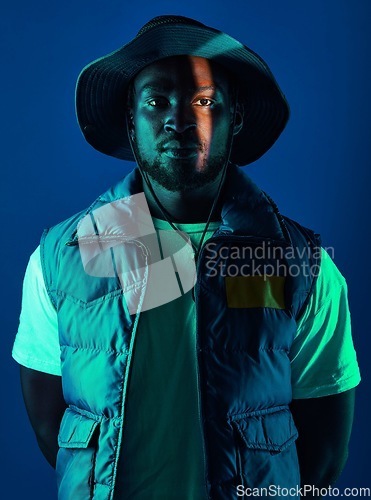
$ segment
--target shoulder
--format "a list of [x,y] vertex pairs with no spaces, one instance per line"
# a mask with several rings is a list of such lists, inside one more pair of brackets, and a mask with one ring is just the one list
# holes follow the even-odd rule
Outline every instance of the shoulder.
[[338,268],[329,252],[327,252],[325,248],[321,248],[321,264],[317,280],[312,299],[312,307],[308,307],[308,313],[311,309],[313,315],[317,315],[320,311],[329,306],[341,301],[341,298],[347,295],[347,285],[346,280]]
[[[326,318],[330,312],[334,310],[341,311],[348,311],[348,302],[347,298],[348,290],[346,280],[336,265],[331,255],[325,248],[321,248],[321,263],[315,285],[312,294],[305,310],[298,324],[298,330],[305,328],[310,324],[322,317]],[[340,312],[337,313],[338,321],[340,318]]]
[[293,243],[303,243],[312,245],[318,249],[321,244],[321,239],[320,234],[313,229],[307,227],[301,224],[297,221],[288,217],[283,215],[282,218],[285,225],[289,231],[291,238],[295,240]]
[[79,222],[89,211],[87,208],[77,213],[44,230],[44,234],[42,240],[42,244],[46,238],[50,239],[52,237],[63,240],[64,243],[66,243],[73,238]]
[[77,241],[76,237],[78,224],[84,217],[99,208],[110,203],[132,195],[138,193],[142,192],[142,188],[141,177],[138,169],[135,168],[116,183],[100,195],[86,208],[53,226],[44,230],[44,238],[52,239],[53,237],[68,244],[69,242],[73,243]]

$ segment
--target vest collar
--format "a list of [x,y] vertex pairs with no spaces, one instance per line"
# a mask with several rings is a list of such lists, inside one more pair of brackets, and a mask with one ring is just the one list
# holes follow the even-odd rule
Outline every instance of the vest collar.
[[273,200],[263,191],[243,172],[241,168],[234,165],[230,165],[226,177],[226,181],[224,191],[224,201],[222,209],[222,224],[219,230],[234,234],[270,239],[291,245],[291,239],[283,218]]
[[[291,244],[291,240],[283,218],[275,204],[266,193],[256,186],[256,185],[237,165],[229,164],[223,191],[224,201],[221,214],[222,222],[215,234],[226,233],[274,240],[282,243]],[[120,199],[129,196],[143,192],[141,175],[138,168],[134,168],[130,173],[96,199],[81,218],[103,205]],[[76,228],[66,245],[72,245],[77,243],[77,230]]]

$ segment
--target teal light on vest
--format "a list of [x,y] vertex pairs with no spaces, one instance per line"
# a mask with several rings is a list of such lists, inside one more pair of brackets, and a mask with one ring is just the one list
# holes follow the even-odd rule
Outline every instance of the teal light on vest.
[[[295,444],[297,433],[289,408],[291,397],[291,377],[289,351],[296,332],[297,322],[309,299],[315,280],[313,274],[300,272],[297,276],[291,276],[288,269],[309,269],[319,265],[319,236],[280,214],[271,199],[255,186],[241,170],[231,164],[226,180],[221,226],[203,247],[199,258],[195,294],[197,317],[197,344],[201,409],[206,467],[206,484],[210,499],[228,500],[237,498],[237,484],[246,487],[267,487],[272,484],[293,488],[300,484],[299,469]],[[125,409],[127,386],[140,311],[130,316],[118,277],[99,278],[86,274],[81,260],[77,238],[77,224],[82,217],[105,204],[142,191],[140,172],[136,169],[98,199],[88,209],[44,232],[41,244],[41,258],[47,290],[58,313],[63,389],[68,408],[61,423],[57,464],[58,496],[59,500],[113,500],[118,470],[119,453],[125,427]],[[258,259],[262,269],[278,269],[273,276],[250,276],[240,271],[252,269],[256,262],[256,249],[263,247],[276,250],[276,255],[267,254]],[[139,308],[145,293],[145,279],[136,284]],[[292,248],[299,250],[293,255]]]

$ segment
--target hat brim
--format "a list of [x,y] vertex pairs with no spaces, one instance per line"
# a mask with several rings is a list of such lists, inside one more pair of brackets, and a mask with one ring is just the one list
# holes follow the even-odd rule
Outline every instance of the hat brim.
[[94,61],[85,67],[80,74],[76,86],[76,112],[78,121],[87,142],[100,152],[123,160],[134,161],[126,129],[125,115],[127,88],[134,76],[146,66],[163,58],[180,55],[197,56],[213,60],[222,65],[234,75],[239,87],[239,97],[244,107],[244,121],[243,128],[234,138],[230,161],[238,165],[246,165],[260,158],[275,142],[285,127],[289,116],[289,106],[267,64],[253,51],[228,35],[212,28],[180,24],[175,25],[160,25],[143,33],[118,50]]

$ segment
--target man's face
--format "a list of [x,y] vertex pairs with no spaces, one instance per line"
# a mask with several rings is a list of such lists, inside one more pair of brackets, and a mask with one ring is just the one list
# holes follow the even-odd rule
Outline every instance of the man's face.
[[232,121],[233,104],[231,100],[231,90],[227,74],[220,66],[204,58],[189,56],[178,56],[160,60],[146,67],[135,77],[131,110],[133,116],[131,133],[134,140],[134,148],[143,170],[162,186],[171,191],[182,191],[202,186],[215,179],[223,168],[227,156],[228,138]]

